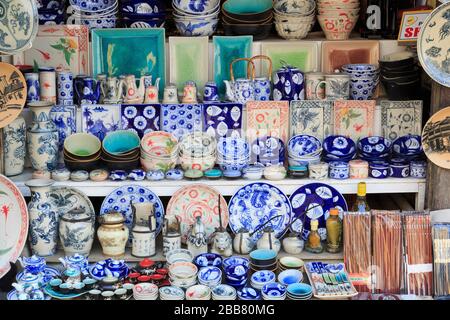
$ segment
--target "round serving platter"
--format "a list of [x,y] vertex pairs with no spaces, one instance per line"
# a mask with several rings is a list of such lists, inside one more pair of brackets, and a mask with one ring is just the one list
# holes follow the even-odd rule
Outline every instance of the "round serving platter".
[[[14,66],[8,63],[0,62],[0,79],[2,83],[0,87],[0,128],[3,128],[13,122],[20,114],[26,102],[27,92],[26,80],[21,72]],[[0,30],[0,44],[1,42],[1,28]]]
[[95,210],[93,205],[89,198],[82,192],[75,188],[69,187],[52,187],[48,197],[50,198],[52,203],[57,209],[59,216],[62,216],[64,213],[71,212],[78,214],[86,214],[90,216],[91,220],[95,221]]
[[424,152],[428,159],[438,166],[446,169],[450,169],[450,153],[448,147],[450,146],[450,142],[449,138],[450,134],[448,128],[450,128],[450,106],[440,110],[429,119],[423,129],[422,136],[422,144]]

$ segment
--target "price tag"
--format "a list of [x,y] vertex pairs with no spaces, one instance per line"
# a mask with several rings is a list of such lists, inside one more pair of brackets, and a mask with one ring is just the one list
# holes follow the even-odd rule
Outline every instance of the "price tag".
[[423,23],[427,17],[433,10],[419,10],[417,11],[407,11],[403,12],[401,24],[398,36],[398,42],[401,44],[409,44],[413,43],[417,41],[420,30]]

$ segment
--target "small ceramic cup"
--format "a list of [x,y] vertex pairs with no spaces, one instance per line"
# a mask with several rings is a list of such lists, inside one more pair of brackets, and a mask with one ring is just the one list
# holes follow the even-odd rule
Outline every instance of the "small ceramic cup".
[[349,178],[349,164],[346,162],[337,161],[335,162],[330,162],[329,165],[329,177],[332,179],[344,180]]
[[112,291],[103,291],[101,294],[101,295],[104,301],[105,300],[113,300],[114,296],[114,292]]
[[116,298],[120,300],[125,300],[127,297],[127,290],[123,288],[119,288],[114,291],[114,294],[115,298]]
[[329,166],[328,163],[324,162],[319,162],[321,163],[311,164],[308,166],[309,170],[309,175],[310,179],[319,180],[327,179],[328,177]]
[[306,99],[309,100],[324,100],[325,98],[325,74],[320,72],[313,72],[309,73],[306,73],[305,77],[306,79]]
[[89,294],[92,300],[100,300],[101,296],[101,291],[97,289],[93,289],[89,291]]
[[361,160],[351,160],[350,162],[349,160],[350,178],[353,179],[364,179],[368,177],[369,173],[369,165],[367,161]]
[[427,172],[427,162],[425,161],[411,161],[410,166],[410,176],[414,178],[426,178]]
[[348,100],[350,96],[350,76],[346,74],[338,73],[330,74],[325,76],[325,81],[323,81],[318,85],[325,85],[325,100]]
[[49,285],[50,283],[51,288],[55,291],[60,291],[60,285],[62,284],[62,280],[57,278],[50,280]]

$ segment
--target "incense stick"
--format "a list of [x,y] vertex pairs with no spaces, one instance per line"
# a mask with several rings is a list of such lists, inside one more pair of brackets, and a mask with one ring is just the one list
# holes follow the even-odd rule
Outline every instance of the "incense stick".
[[435,224],[432,228],[433,243],[434,261],[434,290],[435,296],[445,296],[450,294],[450,270],[449,266],[450,262],[450,244],[450,224]]

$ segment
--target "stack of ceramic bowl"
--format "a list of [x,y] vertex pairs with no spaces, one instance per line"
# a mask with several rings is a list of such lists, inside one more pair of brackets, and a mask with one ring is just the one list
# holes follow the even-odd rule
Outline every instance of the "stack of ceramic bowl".
[[312,292],[312,288],[310,285],[302,283],[293,283],[295,284],[290,284],[287,288],[287,298],[290,300],[307,300],[311,299],[313,294]]
[[398,138],[393,142],[392,149],[394,157],[403,159],[408,162],[416,160],[421,160],[424,156],[422,143],[420,135],[405,135],[407,136],[402,136]]
[[252,271],[268,270],[276,273],[277,267],[277,253],[275,250],[263,249],[258,249],[253,251],[249,253],[250,261],[250,267]]
[[220,11],[220,0],[193,1],[191,0],[172,0],[173,10],[173,16],[177,29],[182,36],[211,36],[216,30],[219,20],[218,16]]
[[69,136],[64,140],[63,151],[64,162],[67,168],[72,171],[81,170],[91,171],[97,168],[101,155],[102,143],[96,136],[86,133],[77,133]]
[[168,252],[167,251],[166,258],[167,262],[169,265],[173,264],[177,262],[190,262],[193,260],[193,256],[190,250],[184,249],[175,249]]
[[371,137],[366,137],[359,140],[357,146],[358,146],[359,158],[369,162],[374,161],[379,161],[386,160],[390,157],[391,151],[392,142],[388,139],[380,136],[369,136]]
[[136,300],[156,300],[158,297],[158,286],[152,283],[139,283],[133,286],[133,298]]
[[196,284],[197,280],[197,275],[198,269],[193,263],[189,262],[175,262],[169,266],[169,271],[170,283],[175,286],[185,289],[192,286]]
[[199,270],[197,277],[200,284],[213,288],[214,287],[221,283],[222,279],[222,272],[219,267],[211,266],[207,267],[204,267]]
[[219,285],[212,289],[212,300],[235,300],[237,295],[236,289],[234,287],[224,284],[219,284]]
[[186,300],[210,300],[211,298],[211,291],[210,287],[203,285],[199,284],[201,285],[195,285],[188,288],[185,295],[186,296]]
[[118,0],[105,0],[101,1],[79,0],[69,0],[70,4],[68,11],[72,14],[67,19],[67,24],[87,25],[90,29],[101,28],[115,28],[116,26],[118,10]]
[[146,171],[155,170],[161,170],[165,172],[176,167],[178,156],[178,142],[177,138],[168,132],[160,131],[153,131],[145,134],[141,141],[141,158],[140,160],[143,167]]
[[179,159],[182,169],[186,171],[190,169],[205,171],[213,168],[215,164],[216,158],[217,143],[214,137],[204,132],[193,132],[185,135],[180,139],[179,148]]
[[276,282],[272,282],[267,284],[262,287],[261,292],[264,301],[265,300],[285,300],[287,295],[287,291],[285,286],[281,284]]
[[278,270],[282,272],[282,271],[289,270],[296,270],[303,271],[304,267],[304,261],[299,258],[291,256],[287,256],[280,258],[278,261]]
[[264,166],[279,165],[283,165],[285,160],[285,146],[284,142],[280,139],[275,137],[268,136],[266,137],[259,137],[252,143],[251,148],[251,163],[256,164],[261,164]]
[[359,0],[349,0],[344,2],[341,0],[317,0],[317,18],[323,31],[324,31],[327,40],[347,40],[349,37],[351,32],[354,28],[359,18],[359,10],[360,4]]
[[65,20],[66,1],[42,0],[37,0],[36,2],[38,10],[39,18],[39,25],[59,25],[64,24]]
[[344,136],[336,135],[334,136],[330,136],[326,138],[323,142],[323,149],[324,151],[323,156],[323,160],[326,162],[339,161],[343,162],[347,162],[355,158],[357,149],[355,143],[352,139]]
[[250,264],[250,263],[249,259],[239,256],[232,256],[224,259],[222,265],[224,271],[228,266],[237,265],[243,265],[249,268]]
[[222,9],[222,24],[224,29],[225,35],[233,36],[234,35],[252,35],[254,40],[260,40],[268,37],[272,28],[272,21],[273,17],[272,8],[272,0],[261,0],[257,1],[251,0],[229,0],[224,2]]
[[248,143],[244,139],[236,137],[228,137],[224,138],[220,138],[217,145],[217,162],[222,170],[225,177],[231,178],[235,178],[240,177],[244,168],[248,165],[250,158],[250,148]]
[[160,0],[123,0],[120,2],[121,22],[122,26],[128,28],[156,28],[163,27],[165,22],[166,14],[165,8],[164,1]]
[[303,274],[301,271],[293,269],[289,269],[281,272],[278,275],[278,280],[282,285],[287,286],[294,283],[299,283],[303,281]]
[[222,258],[219,254],[213,253],[204,253],[197,256],[193,259],[193,262],[199,269],[205,267],[210,267],[212,266],[221,268],[222,266]]
[[320,141],[316,138],[312,136],[308,135],[295,135],[289,140],[287,150],[288,148],[288,158],[289,166],[293,167],[296,166],[307,166],[311,164],[320,162],[320,158],[322,151],[322,145]]
[[225,267],[224,268],[225,276],[225,280],[227,284],[235,288],[240,288],[246,285],[248,278],[249,271],[249,267],[244,264],[232,264],[234,265],[229,265]]
[[342,66],[342,71],[350,76],[350,96],[352,100],[371,100],[377,88],[379,81],[379,69],[377,65],[371,64],[347,64]]
[[111,170],[125,170],[130,171],[139,167],[140,151],[140,138],[134,131],[119,130],[108,133],[102,142],[102,153],[101,157],[102,161],[106,163],[107,167]]
[[381,77],[381,81],[386,90],[387,95],[390,100],[410,100],[417,99],[420,94],[420,88],[421,78],[420,76],[421,70],[418,66],[412,52],[404,52],[396,53],[384,56],[379,60]]
[[315,24],[315,14],[316,4],[315,0],[275,0],[274,5],[275,26],[279,36],[285,39],[301,39],[305,38]]
[[254,288],[250,287],[244,287],[237,291],[237,293],[239,300],[261,300],[261,295],[259,291]]
[[265,285],[276,281],[276,276],[274,272],[267,270],[261,270],[252,274],[251,278],[250,279],[250,285],[254,288],[260,291],[263,287]]
[[166,286],[159,288],[159,292],[160,300],[184,300],[185,296],[185,295],[184,291],[180,288],[175,286]]

